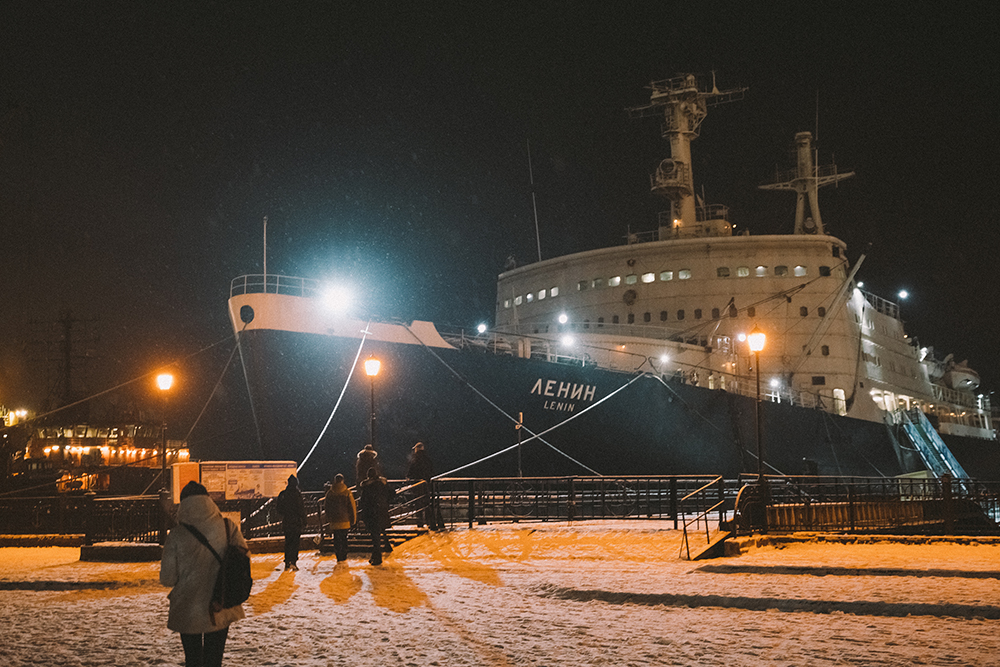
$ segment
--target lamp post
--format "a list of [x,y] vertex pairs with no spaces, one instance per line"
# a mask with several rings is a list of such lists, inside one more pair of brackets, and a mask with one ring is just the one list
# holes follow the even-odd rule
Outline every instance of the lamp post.
[[160,373],[155,380],[163,398],[164,413],[162,418],[161,447],[160,455],[161,461],[161,470],[160,474],[161,486],[160,495],[161,517],[159,531],[159,542],[162,546],[165,542],[166,534],[168,491],[166,484],[166,409],[168,393],[173,384],[173,375],[169,373]]
[[365,372],[370,377],[370,387],[371,395],[370,438],[372,447],[376,449],[376,419],[375,404],[374,381],[380,370],[381,362],[371,355],[364,363]]
[[758,483],[762,484],[764,480],[762,441],[761,406],[760,379],[760,353],[764,348],[766,341],[766,335],[755,325],[754,329],[750,333],[747,338],[750,349],[755,354],[756,386],[756,408],[755,412],[756,442],[758,465]]

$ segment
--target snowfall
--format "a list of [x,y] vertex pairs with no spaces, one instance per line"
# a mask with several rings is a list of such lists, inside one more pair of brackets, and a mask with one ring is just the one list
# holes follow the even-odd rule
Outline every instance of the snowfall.
[[[280,570],[282,554],[253,555],[254,592],[245,607],[248,616],[231,627],[224,665],[399,666],[791,665],[1000,665],[1000,540],[942,539],[913,543],[895,540],[843,544],[812,535],[780,540],[745,539],[733,544],[727,557],[695,561],[680,558],[682,537],[668,522],[552,523],[493,525],[422,535],[396,548],[382,566],[371,566],[361,553],[340,564],[315,550],[303,551],[297,572]],[[0,665],[183,665],[180,637],[166,629],[167,589],[158,584],[158,563],[81,563],[79,548],[53,547],[0,548]]]

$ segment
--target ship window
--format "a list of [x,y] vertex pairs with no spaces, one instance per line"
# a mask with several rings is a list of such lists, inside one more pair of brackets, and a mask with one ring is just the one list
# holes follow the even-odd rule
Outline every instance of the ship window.
[[642,274],[641,279],[643,283],[652,283],[655,279],[655,274],[651,272],[646,273]]
[[628,316],[628,322],[629,324],[633,324],[635,320],[635,318],[634,313],[629,313]]
[[617,324],[619,323],[619,317],[618,315],[614,315],[612,321],[612,323]]
[[589,285],[589,281],[583,280],[585,281],[579,281],[578,284],[578,291],[584,291],[588,289]]
[[827,277],[831,276],[831,271],[830,267],[826,266],[819,266],[819,275],[823,277]]
[[555,286],[553,286],[549,291],[551,297],[554,297],[558,296],[559,292],[559,288]]
[[645,312],[643,317],[644,321],[644,322],[648,323],[651,322],[651,313],[649,312]]
[[609,287],[618,287],[621,283],[621,276],[616,276],[609,278],[608,283]]
[[717,277],[724,278],[730,276],[730,271],[729,267],[717,267]]
[[774,266],[774,276],[784,276],[788,274],[788,270],[787,266],[782,265]]
[[660,321],[667,321],[668,319],[668,312],[664,310],[665,311],[661,311],[660,316]]
[[606,279],[602,277],[603,278],[596,278],[592,280],[592,285],[594,289],[602,289],[606,287],[607,283]]
[[660,281],[669,281],[673,279],[673,271],[660,271]]
[[511,300],[509,299],[505,299],[504,302],[504,307],[505,309],[509,309],[511,306]]
[[738,312],[736,307],[734,306],[736,305],[730,305],[728,311],[728,317],[733,318],[737,317]]
[[604,323],[604,317],[599,317],[598,320],[598,327],[602,327]]
[[794,266],[794,276],[807,276],[807,271],[806,267],[801,265]]
[[821,352],[823,356],[829,356],[830,352],[829,347],[828,345],[822,345],[821,348]]
[[765,277],[767,274],[767,267],[762,265],[756,267],[755,274],[758,277]]
[[526,296],[526,302],[531,303],[534,299],[534,294],[532,293],[527,293]]
[[755,307],[752,306],[747,308],[747,316],[752,318],[755,317]]
[[590,323],[589,319],[585,319],[584,322],[584,329],[589,329],[590,327]]
[[541,289],[538,294],[538,300],[542,300],[546,298],[547,290],[545,289]]
[[631,285],[636,283],[638,278],[636,274],[628,274],[625,278],[625,280],[626,284]]
[[800,306],[800,316],[805,317],[809,316],[808,315],[808,309],[806,306],[802,306],[801,308]]
[[812,386],[825,386],[825,376],[812,376]]
[[519,295],[514,298],[514,306],[518,306],[522,304],[523,297]]
[[832,246],[832,256],[835,257],[839,258],[840,256],[840,248],[837,246]]
[[682,269],[678,271],[678,277],[680,280],[691,279],[691,269]]
[[745,266],[741,266],[737,268],[737,277],[745,277],[749,276],[750,272],[750,268]]
[[717,308],[713,308],[712,311],[712,318],[717,320],[720,316],[720,310]]
[[826,313],[826,308],[821,306],[817,308],[817,312],[818,316],[823,317],[825,317]]
[[833,391],[834,401],[836,412],[841,416],[846,416],[847,412],[846,397],[844,389],[840,388],[835,388]]
[[701,319],[702,317],[702,310],[700,309],[695,309],[694,311],[694,315],[695,319]]
[[684,310],[678,310],[677,313],[677,319],[679,320],[683,320],[685,316],[685,314]]

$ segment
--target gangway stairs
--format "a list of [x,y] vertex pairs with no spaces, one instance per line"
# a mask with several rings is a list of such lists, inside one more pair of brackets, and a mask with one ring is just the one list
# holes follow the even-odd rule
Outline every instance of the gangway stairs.
[[915,447],[927,468],[939,478],[946,474],[950,475],[954,480],[967,480],[969,476],[933,427],[923,412],[918,407],[908,410],[902,410],[898,411],[899,421],[908,438]]

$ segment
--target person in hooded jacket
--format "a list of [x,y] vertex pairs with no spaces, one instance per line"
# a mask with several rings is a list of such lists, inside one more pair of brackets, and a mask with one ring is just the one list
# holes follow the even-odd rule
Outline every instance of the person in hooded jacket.
[[348,550],[348,531],[357,523],[357,506],[352,490],[346,486],[343,475],[338,473],[326,493],[324,499],[324,509],[327,521],[333,534],[334,549],[338,563],[347,560]]
[[284,535],[284,560],[285,570],[298,571],[297,563],[300,547],[301,534],[306,523],[307,515],[302,495],[295,475],[290,475],[288,479],[286,489],[280,492],[276,500],[276,509],[282,516],[282,524]]
[[247,550],[248,545],[237,524],[223,518],[204,486],[192,481],[183,488],[177,517],[178,525],[169,531],[163,547],[159,577],[161,584],[170,587],[167,628],[180,634],[185,654],[185,667],[216,667],[221,666],[230,623],[246,617],[242,605],[225,609],[211,615],[209,609],[215,583],[220,567],[219,560],[183,524],[188,524],[199,530],[221,557],[228,545]]
[[362,517],[370,534],[372,543],[372,553],[369,562],[373,565],[381,565],[383,558],[383,542],[385,553],[392,553],[392,548],[386,531],[390,525],[389,500],[390,494],[386,478],[379,476],[374,468],[369,468],[368,475],[365,481],[360,485],[360,506]]
[[418,500],[418,510],[417,515],[418,527],[423,527],[425,523],[432,530],[437,530],[442,527],[438,521],[438,511],[433,486],[433,464],[422,442],[417,442],[414,446],[408,461],[407,478],[411,480],[425,482],[422,486],[417,487],[421,495]]
[[374,468],[377,474],[381,476],[381,469],[378,459],[378,455],[371,444],[366,444],[362,450],[358,453],[356,463],[356,484],[358,489],[367,478],[369,469]]

